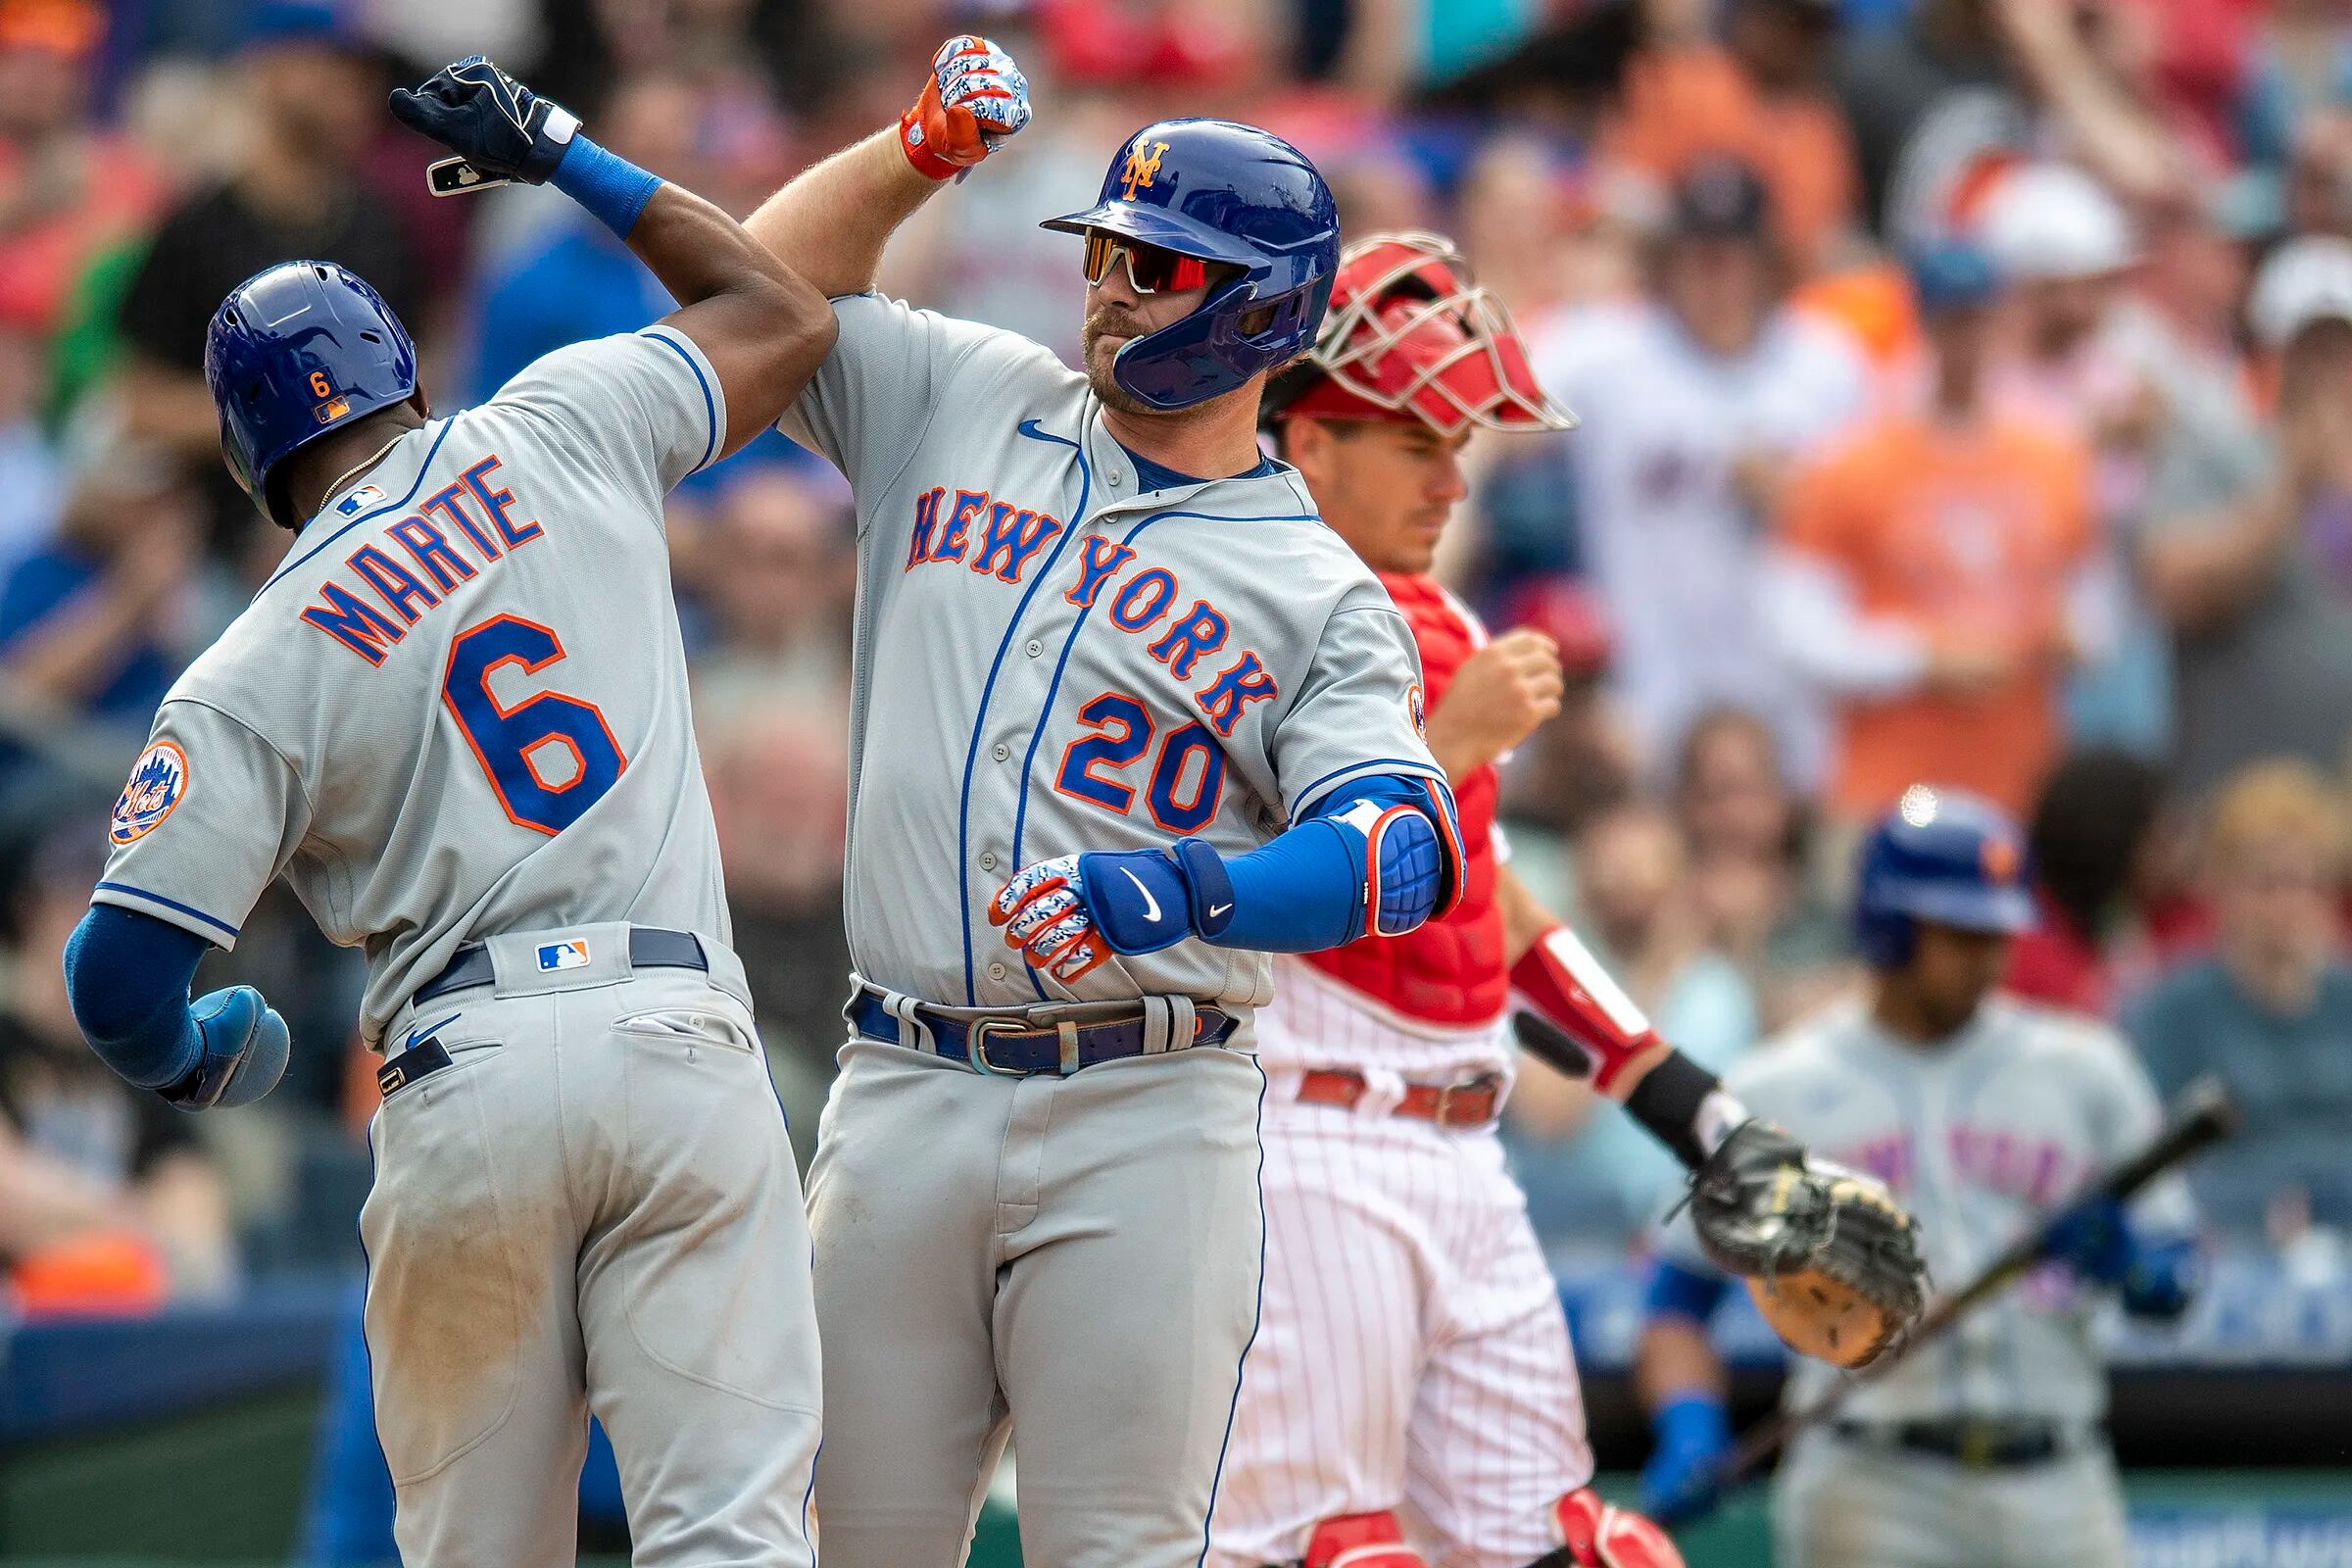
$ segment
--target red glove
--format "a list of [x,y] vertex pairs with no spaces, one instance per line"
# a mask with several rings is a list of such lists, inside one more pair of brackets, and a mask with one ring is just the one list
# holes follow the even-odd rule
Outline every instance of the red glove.
[[1540,936],[1511,970],[1511,983],[1528,1004],[1571,1037],[1593,1060],[1593,1083],[1605,1093],[1632,1060],[1660,1043],[1647,1018],[1566,926],[1554,926]]
[[916,102],[900,119],[900,141],[912,168],[935,181],[959,176],[1027,123],[1030,114],[1026,78],[1008,55],[985,38],[961,34],[947,41],[933,57],[932,75]]
[[1588,1488],[1564,1496],[1557,1505],[1555,1519],[1571,1561],[1580,1568],[1684,1568],[1685,1560],[1672,1541],[1658,1525],[1641,1515],[1605,1502]]

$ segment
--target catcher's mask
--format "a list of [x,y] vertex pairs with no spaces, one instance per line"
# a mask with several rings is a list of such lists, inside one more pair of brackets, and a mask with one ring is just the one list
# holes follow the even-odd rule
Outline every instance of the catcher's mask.
[[1544,392],[1532,369],[1525,346],[1500,300],[1474,281],[1467,262],[1451,241],[1432,232],[1372,234],[1343,251],[1330,308],[1309,356],[1279,373],[1267,391],[1263,418],[1269,423],[1294,416],[1418,420],[1445,437],[1471,427],[1504,430],[1566,430],[1577,424],[1577,416]]
[[1236,270],[1184,318],[1121,346],[1110,372],[1120,388],[1149,408],[1165,412],[1189,408],[1243,386],[1251,377],[1289,363],[1312,340],[1329,297],[1340,249],[1338,217],[1331,192],[1311,163],[1291,144],[1257,127],[1219,120],[1178,118],[1144,126],[1113,156],[1094,207],[1043,221],[1045,228],[1089,236],[1112,236]]

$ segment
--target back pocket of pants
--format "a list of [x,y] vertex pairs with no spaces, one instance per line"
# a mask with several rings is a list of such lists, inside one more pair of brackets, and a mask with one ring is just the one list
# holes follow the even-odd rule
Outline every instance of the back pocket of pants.
[[524,1349],[522,1304],[514,1183],[526,1179],[528,1152],[500,1167],[486,1118],[484,1087],[496,1048],[454,1054],[455,1065],[403,1087],[385,1102],[370,1132],[377,1175],[359,1221],[369,1266],[365,1315],[379,1436],[393,1479],[403,1485],[429,1477],[496,1433],[514,1409]]

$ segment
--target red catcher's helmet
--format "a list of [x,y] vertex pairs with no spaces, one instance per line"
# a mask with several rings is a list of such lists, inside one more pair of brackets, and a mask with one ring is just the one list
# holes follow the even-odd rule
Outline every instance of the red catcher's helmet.
[[1467,262],[1451,241],[1430,232],[1398,232],[1372,235],[1348,245],[1342,254],[1331,303],[1312,350],[1276,377],[1264,401],[1268,421],[1297,415],[1341,418],[1416,418],[1446,437],[1473,425],[1502,431],[1574,428],[1577,416],[1544,393],[1530,367],[1526,349],[1499,299],[1474,282]]

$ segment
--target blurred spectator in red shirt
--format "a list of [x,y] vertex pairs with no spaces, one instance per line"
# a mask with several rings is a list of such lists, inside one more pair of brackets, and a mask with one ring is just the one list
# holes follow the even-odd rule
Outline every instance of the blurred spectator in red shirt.
[[146,224],[165,195],[157,171],[126,139],[94,128],[88,120],[92,68],[108,23],[103,9],[87,0],[0,0],[0,319],[16,319],[43,329],[55,324],[75,279],[95,250]]
[[2075,752],[2062,760],[2045,784],[2029,825],[2029,858],[2037,912],[2036,926],[2013,940],[2004,989],[2027,999],[2098,1016],[2110,1015],[2119,987],[2120,954],[2142,900],[2157,889],[2166,789],[2157,765],[2126,750],[2102,748]]

